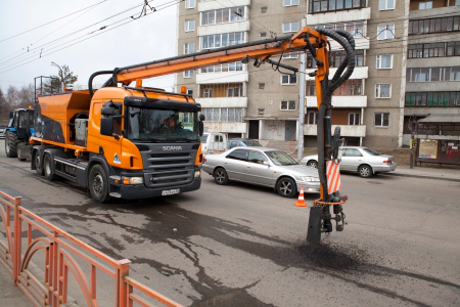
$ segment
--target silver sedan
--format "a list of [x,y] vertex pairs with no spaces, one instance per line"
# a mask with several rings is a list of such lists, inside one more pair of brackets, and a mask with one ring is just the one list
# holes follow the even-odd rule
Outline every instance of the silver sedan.
[[[345,171],[357,172],[361,177],[366,178],[370,177],[374,174],[381,172],[389,172],[393,171],[398,167],[393,156],[382,154],[368,147],[350,146],[344,146],[339,148],[340,170]],[[318,155],[310,155],[302,158],[300,164],[318,168]]]
[[300,187],[303,187],[305,193],[320,193],[320,182],[317,169],[301,165],[286,153],[280,150],[261,147],[236,147],[221,154],[213,155],[206,155],[202,169],[214,177],[216,183],[223,185],[232,180],[274,188],[282,197],[293,197],[300,191]]

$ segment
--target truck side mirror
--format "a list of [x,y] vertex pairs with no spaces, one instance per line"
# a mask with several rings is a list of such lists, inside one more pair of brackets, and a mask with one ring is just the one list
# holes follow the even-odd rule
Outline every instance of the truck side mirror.
[[199,117],[199,135],[202,136],[204,131],[204,126],[203,122],[205,119],[205,118],[204,114],[200,114]]
[[103,117],[101,118],[100,131],[101,135],[112,136],[113,134],[114,129],[113,124],[113,117],[109,116],[105,117]]

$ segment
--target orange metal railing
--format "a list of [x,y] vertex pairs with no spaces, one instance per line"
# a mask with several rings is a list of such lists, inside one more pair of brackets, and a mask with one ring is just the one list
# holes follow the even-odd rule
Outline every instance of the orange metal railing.
[[[125,259],[117,261],[95,249],[22,207],[20,197],[13,197],[0,190],[0,235],[0,262],[8,271],[13,276],[14,282],[35,306],[59,306],[77,298],[79,306],[84,303],[88,306],[107,306],[107,295],[103,298],[97,295],[107,291],[107,288],[102,289],[102,284],[107,285],[107,278],[112,281],[112,295],[108,296],[114,299],[113,306],[117,307],[148,306],[156,306],[160,303],[166,306],[182,306],[177,303],[165,297],[130,277],[129,276],[129,260]],[[40,271],[33,267],[40,263],[44,264]]]

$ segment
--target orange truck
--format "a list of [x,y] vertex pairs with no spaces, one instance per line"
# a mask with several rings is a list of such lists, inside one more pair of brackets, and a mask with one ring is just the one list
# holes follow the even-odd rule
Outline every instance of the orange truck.
[[[199,189],[201,182],[201,166],[203,158],[199,139],[203,132],[204,115],[200,115],[201,107],[183,88],[177,93],[142,86],[142,80],[222,63],[240,61],[247,63],[253,60],[256,67],[268,62],[276,70],[283,68],[296,73],[298,69],[281,63],[283,53],[298,52],[310,52],[317,63],[317,69],[314,73],[317,87],[318,107],[323,103],[325,112],[331,108],[330,103],[331,88],[339,85],[349,77],[350,63],[354,67],[353,48],[349,46],[350,36],[330,30],[315,30],[305,27],[294,35],[212,49],[122,68],[94,73],[89,80],[88,89],[38,97],[34,115],[35,135],[29,139],[33,146],[31,169],[53,181],[58,175],[88,188],[93,199],[99,202],[107,202],[110,198],[137,199],[176,194]],[[329,82],[328,45],[326,35],[344,44],[349,56],[344,66],[339,68],[340,73]],[[111,75],[100,89],[93,89],[93,79],[100,75]],[[326,198],[327,183],[320,156],[319,168],[323,186],[322,198]],[[329,144],[330,131],[325,133],[318,127],[319,139],[323,140],[322,144]],[[280,56],[273,61],[271,56]]]

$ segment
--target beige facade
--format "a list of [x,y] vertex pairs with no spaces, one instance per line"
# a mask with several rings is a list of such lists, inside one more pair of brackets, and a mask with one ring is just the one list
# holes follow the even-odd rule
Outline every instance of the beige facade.
[[[409,33],[410,20],[417,18],[432,18],[439,15],[460,16],[457,0],[431,1],[379,0],[338,0],[330,1],[308,0],[279,0],[273,1],[251,0],[226,0],[212,1],[188,0],[181,4],[178,13],[178,54],[227,45],[233,42],[251,42],[295,33],[300,27],[302,18],[306,18],[307,26],[343,29],[353,34],[356,40],[356,53],[357,65],[351,78],[333,93],[333,125],[340,125],[346,144],[379,147],[399,147],[408,144],[406,127],[408,118],[418,113],[430,113],[419,106],[408,107],[406,94],[421,88],[425,90],[438,90],[440,86],[449,92],[459,88],[458,83],[453,82],[449,84],[412,82],[406,75],[409,67],[418,68],[436,66],[459,67],[459,57],[449,57],[420,59],[408,58],[409,46],[418,43],[457,40],[460,33],[457,29],[450,32],[415,36]],[[241,136],[267,140],[297,140],[299,125],[299,108],[304,108],[305,114],[303,133],[305,147],[316,146],[316,98],[312,78],[306,77],[306,96],[299,100],[299,72],[296,77],[276,72],[268,63],[256,68],[251,64],[233,63],[177,75],[177,86],[185,85],[201,105],[206,118],[205,127],[210,131],[226,132],[231,136]],[[336,43],[332,42],[332,55],[331,75],[341,62],[341,52]],[[296,67],[300,67],[300,55],[291,54],[283,57],[282,63]],[[314,63],[310,57],[307,61],[307,73],[314,70]],[[431,107],[430,112],[443,112]]]

